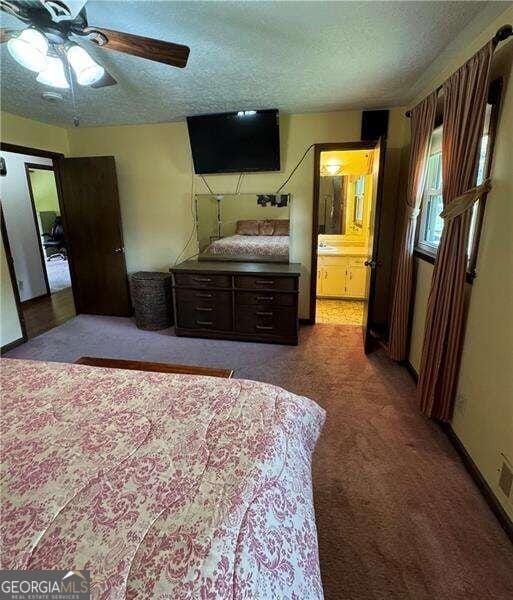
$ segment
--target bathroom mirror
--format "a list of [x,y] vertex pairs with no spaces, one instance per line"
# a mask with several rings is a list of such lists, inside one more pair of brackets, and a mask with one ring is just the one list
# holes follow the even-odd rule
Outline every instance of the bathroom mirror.
[[372,179],[372,152],[367,150],[356,151],[326,151],[321,154],[319,184],[319,195],[318,234],[322,236],[330,236],[329,242],[338,241],[343,244],[345,240],[351,244],[365,241],[368,220],[370,216],[370,206]]
[[319,182],[319,205],[318,234],[343,235],[351,233],[357,233],[363,226],[364,222],[366,191],[366,175],[355,176],[321,175]]
[[290,230],[290,196],[286,194],[198,194],[195,196],[199,255],[199,260],[227,260],[261,262],[289,262]]

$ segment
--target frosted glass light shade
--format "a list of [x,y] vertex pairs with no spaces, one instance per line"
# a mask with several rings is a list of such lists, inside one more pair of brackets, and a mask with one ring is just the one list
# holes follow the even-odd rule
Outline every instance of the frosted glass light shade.
[[102,78],[105,72],[104,68],[97,64],[81,46],[73,45],[66,51],[69,62],[74,70],[79,84],[84,86],[92,84]]
[[47,60],[47,65],[45,69],[39,73],[37,80],[39,83],[58,88],[69,88],[69,84],[66,78],[63,63],[61,59],[57,57],[53,57],[49,56]]
[[33,71],[38,72],[44,69],[47,63],[47,59],[48,43],[44,35],[31,27],[22,31],[18,37],[10,39],[7,44],[8,49],[10,53],[17,62],[26,68]]

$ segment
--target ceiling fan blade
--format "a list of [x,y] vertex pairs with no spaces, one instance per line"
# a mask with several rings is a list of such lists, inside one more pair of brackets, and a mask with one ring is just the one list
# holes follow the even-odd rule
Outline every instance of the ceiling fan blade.
[[[30,18],[30,12],[34,7],[34,3],[28,1],[24,2],[8,0],[0,0],[0,9],[5,12],[19,19],[24,22],[29,22]],[[36,2],[36,8],[39,6]]]
[[112,86],[117,84],[117,82],[115,78],[109,73],[105,70],[103,77],[96,82],[90,85],[91,88],[95,88],[95,89],[107,87]]
[[0,28],[0,44],[9,41],[11,38],[20,33],[20,31],[18,30],[12,30],[8,29]]
[[97,27],[86,27],[83,31],[86,35],[95,34],[101,34],[96,36],[91,36],[90,39],[102,47],[114,50],[181,68],[186,66],[190,50],[188,46],[173,43],[111,30]]

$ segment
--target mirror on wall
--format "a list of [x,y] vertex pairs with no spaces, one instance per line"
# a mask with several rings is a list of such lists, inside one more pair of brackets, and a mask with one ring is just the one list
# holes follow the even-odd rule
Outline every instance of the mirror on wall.
[[318,233],[325,234],[341,234],[345,233],[345,216],[346,204],[345,200],[347,192],[347,177],[343,176],[334,176],[326,175],[320,177],[319,188],[319,229]]
[[227,260],[261,262],[289,262],[290,230],[290,196],[286,194],[223,194],[219,195],[205,194],[197,194],[195,198],[199,255],[199,260]]

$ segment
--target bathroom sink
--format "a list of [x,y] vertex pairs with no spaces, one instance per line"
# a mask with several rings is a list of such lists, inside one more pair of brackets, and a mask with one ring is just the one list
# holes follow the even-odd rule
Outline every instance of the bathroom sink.
[[331,246],[328,245],[324,246],[318,246],[318,254],[322,255],[327,254],[336,254],[340,252],[340,249],[335,246]]

